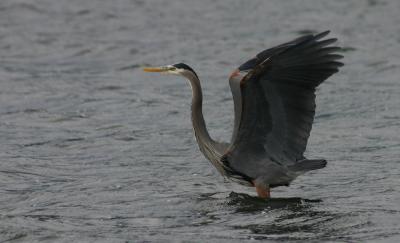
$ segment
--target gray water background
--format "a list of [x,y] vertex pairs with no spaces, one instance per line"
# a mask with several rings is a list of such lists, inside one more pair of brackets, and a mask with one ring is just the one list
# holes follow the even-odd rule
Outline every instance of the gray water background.
[[[60,0],[1,0],[0,5],[0,242],[242,242],[260,240],[267,242],[400,242],[400,228],[400,1],[378,0],[360,1],[316,1],[310,0],[292,1],[230,0],[226,1],[140,0],[97,1]],[[302,34],[332,29],[331,36],[339,38],[338,44],[344,47],[345,65],[340,72],[329,79],[318,89],[317,112],[306,155],[311,158],[326,158],[329,162],[326,168],[300,177],[288,188],[276,188],[271,192],[276,199],[267,203],[254,197],[254,190],[225,181],[206,160],[199,151],[192,132],[190,117],[190,88],[186,81],[180,77],[143,73],[140,66],[186,62],[196,70],[203,82],[206,122],[213,137],[219,140],[229,140],[233,123],[233,107],[227,79],[232,70],[261,50],[292,39]]]

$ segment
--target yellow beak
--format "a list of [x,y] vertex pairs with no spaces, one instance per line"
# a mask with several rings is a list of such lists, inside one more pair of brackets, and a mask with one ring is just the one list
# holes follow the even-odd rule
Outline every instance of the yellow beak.
[[162,67],[147,67],[143,68],[143,71],[148,72],[166,72],[170,70],[170,68],[166,66]]

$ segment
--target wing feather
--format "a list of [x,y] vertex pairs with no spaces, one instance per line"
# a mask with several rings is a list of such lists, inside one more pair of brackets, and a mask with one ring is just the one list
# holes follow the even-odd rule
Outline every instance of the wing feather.
[[252,178],[256,178],[260,173],[264,173],[275,164],[288,167],[304,159],[303,155],[310,133],[315,113],[315,88],[330,76],[338,71],[343,64],[339,60],[343,57],[336,53],[341,50],[338,46],[329,46],[338,40],[333,38],[320,40],[329,34],[329,30],[316,35],[309,35],[298,38],[292,41],[261,52],[239,67],[239,71],[246,72],[239,81],[236,75],[230,82],[235,104],[235,128],[228,151],[224,157],[224,164],[233,170]]

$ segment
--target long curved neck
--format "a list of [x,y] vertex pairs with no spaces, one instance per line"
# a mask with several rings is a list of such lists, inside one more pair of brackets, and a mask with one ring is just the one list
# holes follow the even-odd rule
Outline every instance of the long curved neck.
[[201,86],[200,81],[197,76],[192,73],[185,73],[184,75],[190,82],[192,90],[192,96],[191,115],[193,126],[194,131],[197,142],[201,151],[204,155],[217,169],[222,175],[225,175],[225,171],[220,163],[220,159],[222,155],[224,148],[221,147],[221,143],[215,142],[210,136],[207,130],[202,111],[202,105],[203,99]]
[[193,127],[196,139],[201,149],[204,153],[203,149],[207,150],[211,148],[215,143],[210,136],[207,130],[202,110],[203,99],[201,86],[200,81],[197,76],[191,73],[188,73],[184,75],[190,82],[192,90],[192,96],[191,115]]

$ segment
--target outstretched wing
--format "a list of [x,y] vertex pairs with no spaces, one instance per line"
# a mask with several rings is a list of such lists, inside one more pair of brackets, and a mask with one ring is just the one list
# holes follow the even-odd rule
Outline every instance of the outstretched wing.
[[335,39],[320,40],[330,32],[326,31],[320,34],[303,36],[295,40],[259,53],[256,57],[241,65],[235,74],[231,76],[230,82],[235,104],[235,128],[230,146],[223,160],[226,166],[237,172],[253,178],[261,168],[266,167],[265,163],[274,163],[289,166],[304,158],[303,154],[306,148],[307,141],[311,130],[315,112],[315,88],[333,74],[337,72],[342,63],[337,61],[343,57],[335,53],[341,48],[329,46],[337,40]]

